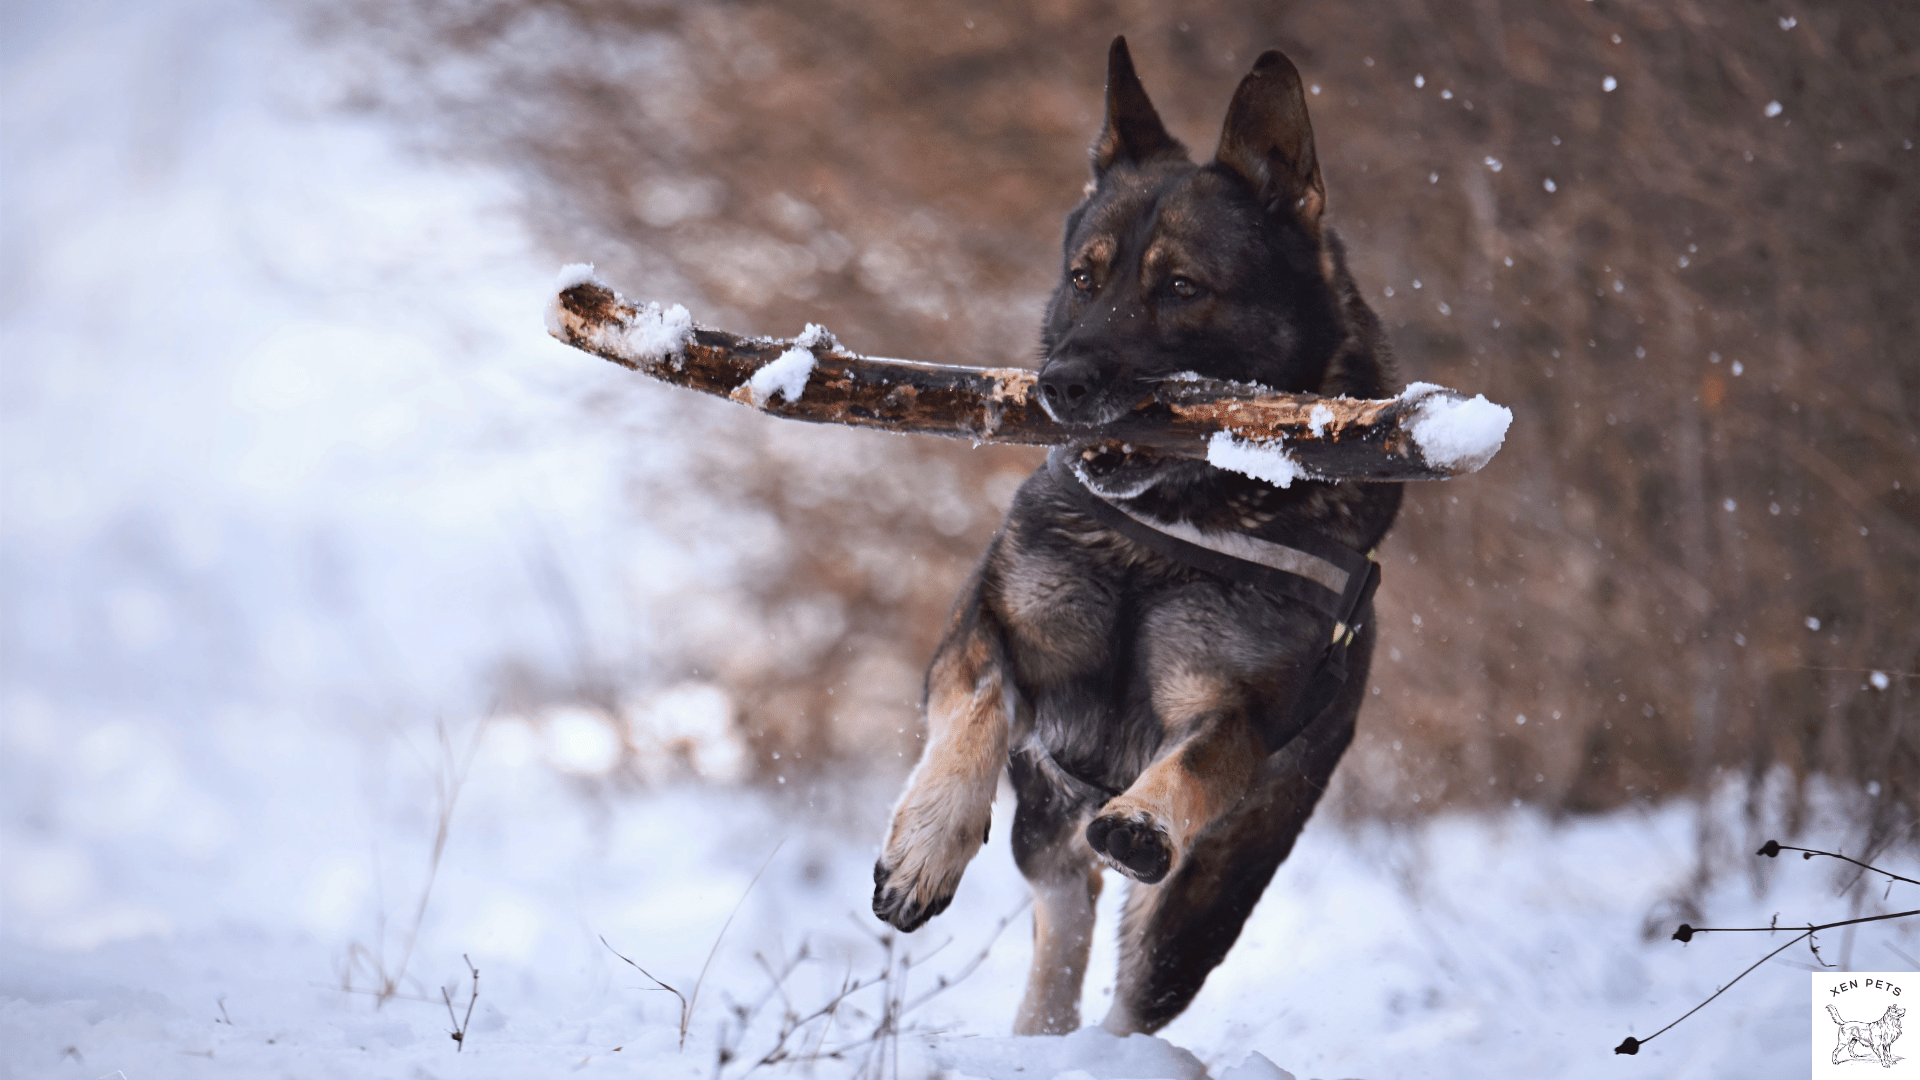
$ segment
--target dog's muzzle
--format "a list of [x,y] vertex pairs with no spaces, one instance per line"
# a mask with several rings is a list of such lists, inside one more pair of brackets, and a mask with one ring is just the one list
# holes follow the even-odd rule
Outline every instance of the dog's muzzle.
[[1042,408],[1056,422],[1068,425],[1096,425],[1116,419],[1118,415],[1105,415],[1112,410],[1110,405],[1102,406],[1106,381],[1098,363],[1084,356],[1067,356],[1053,358],[1041,367],[1038,383]]

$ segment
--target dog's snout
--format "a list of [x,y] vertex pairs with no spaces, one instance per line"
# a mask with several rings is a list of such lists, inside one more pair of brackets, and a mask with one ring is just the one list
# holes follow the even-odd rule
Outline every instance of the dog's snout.
[[1096,389],[1098,373],[1096,365],[1087,359],[1075,357],[1052,360],[1044,366],[1039,376],[1039,386],[1045,407],[1058,420],[1069,422],[1076,419],[1080,407],[1088,401]]
[[1049,401],[1057,405],[1067,402],[1076,401],[1087,393],[1087,386],[1080,381],[1052,380],[1043,384],[1043,392]]

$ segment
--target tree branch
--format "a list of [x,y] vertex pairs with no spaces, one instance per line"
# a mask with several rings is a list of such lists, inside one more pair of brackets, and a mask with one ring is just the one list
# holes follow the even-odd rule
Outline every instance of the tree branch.
[[1278,393],[1254,386],[1184,376],[1164,381],[1126,416],[1100,427],[1069,427],[1052,420],[1040,405],[1036,371],[1022,368],[973,368],[859,356],[815,326],[796,339],[746,338],[694,325],[683,307],[635,306],[595,279],[587,267],[568,267],[546,312],[548,331],[561,342],[663,381],[733,400],[785,418],[1010,444],[1096,446],[1120,444],[1173,456],[1203,458],[1222,435],[1262,453],[1284,452],[1308,477],[1384,481],[1441,479],[1478,470],[1497,451],[1511,416],[1506,409],[1444,388],[1418,384],[1396,399],[1370,400]]

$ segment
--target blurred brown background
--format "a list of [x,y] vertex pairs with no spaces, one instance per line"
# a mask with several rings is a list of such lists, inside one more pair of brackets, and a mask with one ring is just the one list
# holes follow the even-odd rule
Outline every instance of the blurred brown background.
[[[1875,842],[1900,842],[1920,801],[1920,374],[1914,296],[1920,244],[1920,8],[1911,4],[1449,0],[1374,3],[652,3],[617,0],[356,3],[314,12],[316,30],[364,62],[361,107],[398,112],[430,151],[509,163],[525,177],[526,211],[562,261],[589,260],[631,297],[685,301],[703,324],[787,336],[815,320],[864,353],[983,365],[1033,361],[1038,317],[1057,270],[1059,220],[1078,198],[1100,116],[1105,44],[1124,32],[1163,117],[1200,154],[1210,154],[1231,88],[1263,48],[1287,50],[1308,82],[1332,220],[1349,241],[1355,274],[1393,336],[1403,376],[1485,393],[1517,414],[1506,448],[1476,477],[1416,487],[1387,548],[1375,693],[1338,783],[1344,814],[1391,817],[1520,801],[1574,814],[1705,790],[1718,777],[1827,776],[1854,799]],[[830,778],[846,767],[902,771],[913,755],[918,676],[957,588],[1034,453],[782,424],[688,395],[684,429],[702,498],[761,520],[752,567],[689,592],[673,662],[726,684],[765,777]],[[703,520],[646,461],[634,462],[633,497],[690,531]],[[508,693],[610,694],[583,672],[572,688],[504,678]],[[585,401],[586,423],[623,424],[622,398]]]

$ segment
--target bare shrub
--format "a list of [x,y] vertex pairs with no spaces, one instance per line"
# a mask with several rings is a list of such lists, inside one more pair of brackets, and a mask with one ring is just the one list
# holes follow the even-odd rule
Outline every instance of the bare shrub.
[[[855,1077],[874,1080],[901,1076],[899,1050],[902,1039],[935,1035],[939,1032],[909,1019],[911,1014],[972,975],[985,962],[1002,933],[1031,903],[1027,900],[997,921],[979,950],[952,971],[934,976],[930,984],[914,993],[908,989],[914,973],[951,944],[950,939],[916,955],[893,931],[874,931],[861,914],[850,917],[878,949],[878,963],[869,974],[854,976],[851,961],[833,989],[817,1002],[798,1000],[787,984],[802,967],[823,961],[804,940],[792,954],[775,960],[758,951],[753,956],[767,980],[765,987],[746,1000],[732,1000],[718,1030],[714,1076],[743,1075],[771,1066],[811,1068],[827,1060],[853,1066]],[[698,984],[689,998],[601,939],[611,953],[680,1001],[679,1041],[683,1050],[697,1000]],[[713,947],[717,953],[724,926]]]

